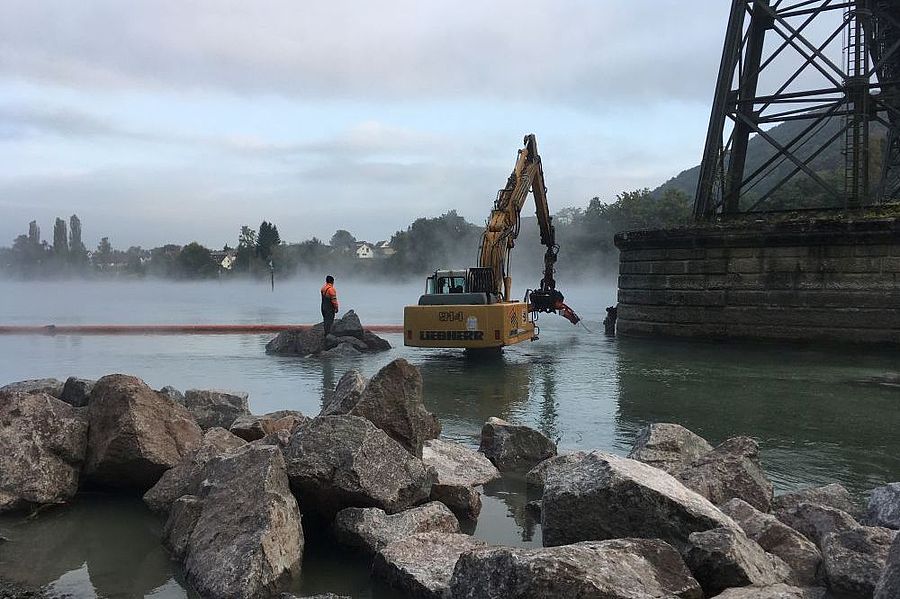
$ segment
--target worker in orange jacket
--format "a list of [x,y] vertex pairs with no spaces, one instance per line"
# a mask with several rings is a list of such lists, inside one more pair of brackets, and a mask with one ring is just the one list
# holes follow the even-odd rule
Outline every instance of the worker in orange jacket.
[[325,279],[325,283],[320,290],[321,296],[321,310],[323,317],[325,335],[329,334],[336,314],[339,309],[337,294],[334,285],[334,279],[330,274]]

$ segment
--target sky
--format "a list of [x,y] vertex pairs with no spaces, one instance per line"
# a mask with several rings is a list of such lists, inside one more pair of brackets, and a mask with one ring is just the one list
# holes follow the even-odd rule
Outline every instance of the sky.
[[52,237],[53,218],[79,215],[88,247],[107,235],[116,248],[196,241],[215,248],[235,243],[241,226],[273,221],[286,241],[329,237],[340,227],[369,242],[385,239],[417,218],[454,210],[476,224],[485,221],[498,188],[504,185],[525,133],[536,133],[553,212],[569,206],[584,207],[594,196],[610,202],[619,192],[657,185],[700,162],[730,2],[655,0],[460,1],[445,4],[418,0],[299,2],[295,0],[80,0],[0,0],[0,245],[8,245],[36,218],[45,238]]

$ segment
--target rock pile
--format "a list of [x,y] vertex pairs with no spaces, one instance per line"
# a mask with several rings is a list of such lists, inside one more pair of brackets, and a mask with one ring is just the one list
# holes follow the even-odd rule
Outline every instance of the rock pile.
[[268,354],[284,355],[336,357],[358,355],[362,353],[386,351],[391,348],[390,343],[370,331],[363,328],[359,319],[354,311],[350,310],[341,318],[335,320],[328,335],[324,335],[324,326],[321,322],[310,328],[285,331],[281,332],[265,346]]

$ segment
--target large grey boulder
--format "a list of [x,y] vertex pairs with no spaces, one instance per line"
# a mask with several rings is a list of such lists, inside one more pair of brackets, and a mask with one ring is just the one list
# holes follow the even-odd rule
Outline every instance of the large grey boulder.
[[539,463],[557,454],[556,444],[540,432],[524,425],[515,425],[496,417],[492,417],[482,426],[480,451],[486,455],[500,471],[517,471],[526,472]]
[[759,465],[758,444],[748,437],[735,437],[729,439],[677,471],[675,475],[682,483],[705,497],[717,505],[733,498],[740,498],[763,512],[769,512],[773,496],[773,486]]
[[63,392],[64,386],[64,382],[54,378],[44,378],[40,379],[31,379],[10,383],[0,388],[0,394],[17,392],[24,393],[45,393],[55,398],[59,398]]
[[336,337],[349,337],[362,339],[364,332],[362,325],[358,316],[352,308],[342,316],[334,321],[331,328],[330,334]]
[[279,332],[272,340],[267,343],[265,350],[267,354],[307,356],[317,354],[323,350],[324,342],[324,326],[320,323],[312,327],[301,329],[296,329]]
[[900,596],[900,535],[897,535],[892,544],[881,576],[874,592],[874,599],[895,599]]
[[430,493],[431,481],[423,463],[371,422],[358,416],[343,415],[319,417],[297,428],[284,451],[292,489],[297,495],[304,512],[314,512],[330,520],[339,510],[349,507],[378,507],[389,513],[396,513],[426,500]]
[[391,348],[390,343],[362,327],[359,318],[352,309],[339,318],[334,320],[329,335],[325,337],[323,324],[319,323],[309,328],[289,330],[281,332],[265,346],[268,354],[303,356],[319,356],[328,357],[344,355],[355,355],[362,352],[371,352],[384,351]]
[[692,533],[689,537],[690,548],[685,554],[685,562],[708,596],[714,596],[728,588],[753,585],[764,586],[785,582],[790,574],[790,569],[781,559],[766,552],[756,543],[739,531],[724,528]]
[[93,482],[106,486],[132,489],[144,492],[156,483],[165,471],[179,463],[184,456],[201,444],[202,431],[186,409],[152,390],[142,380],[131,376],[116,374],[102,377],[94,386],[88,407],[89,423],[88,444],[84,473]]
[[418,457],[422,457],[422,446],[425,440],[435,438],[440,434],[441,426],[437,419],[425,408],[423,396],[423,385],[420,370],[404,359],[400,358],[391,362],[380,370],[368,383],[359,400],[349,413],[369,420],[406,448],[411,453]]
[[642,428],[638,433],[628,457],[664,470],[671,474],[706,453],[714,449],[706,440],[680,425],[669,423],[653,423]]
[[847,489],[838,483],[832,483],[827,485],[802,489],[797,491],[776,496],[772,503],[772,511],[786,510],[795,507],[801,503],[809,503],[829,507],[843,511],[856,518],[860,508]]
[[895,482],[873,489],[867,504],[866,517],[866,524],[873,526],[879,526],[894,529],[900,529],[900,482]]
[[814,584],[817,580],[822,559],[821,554],[816,545],[800,533],[786,525],[770,514],[763,513],[742,500],[735,498],[719,506],[722,511],[736,521],[748,537],[757,543],[766,551],[782,559],[791,568],[792,574],[790,581],[801,586]]
[[551,470],[562,469],[583,459],[587,454],[587,452],[580,451],[555,456],[542,461],[535,466],[526,473],[525,478],[526,484],[531,488],[542,491],[548,474]]
[[470,520],[477,519],[481,508],[480,493],[474,488],[500,478],[500,473],[492,463],[482,454],[467,448],[458,443],[442,439],[431,439],[424,442],[422,460],[432,475],[431,499],[445,504],[459,517]]
[[182,495],[171,504],[166,522],[163,529],[163,544],[171,553],[173,558],[182,561],[186,555],[189,547],[190,538],[195,526],[201,515],[204,503],[202,499],[194,495]]
[[87,405],[89,400],[90,394],[96,382],[95,380],[75,377],[69,377],[65,382],[63,389],[59,397],[61,400],[75,407],[82,407]]
[[386,546],[376,554],[373,565],[373,576],[398,589],[412,599],[443,599],[449,596],[450,581],[460,556],[467,551],[486,546],[485,542],[466,534],[430,532],[416,534],[394,542]]
[[545,484],[542,507],[542,533],[545,546],[561,545],[587,540],[602,540],[630,537],[662,539],[682,551],[689,547],[688,538],[691,533],[722,527],[738,529],[738,525],[704,498],[661,470],[634,460],[596,451],[588,454],[580,461],[562,469],[550,471]]
[[336,540],[341,544],[370,554],[374,554],[393,542],[418,533],[431,532],[456,533],[460,531],[458,520],[450,510],[441,503],[435,501],[391,515],[378,508],[347,508],[337,513],[333,526]]
[[835,592],[855,596],[872,597],[885,566],[896,531],[880,527],[858,526],[852,529],[829,534],[824,537],[822,544],[823,563],[827,582],[830,589]]
[[[280,585],[300,572],[304,541],[298,505],[290,491],[281,450],[272,446],[247,445],[237,450],[215,457],[207,463],[203,475],[203,484],[198,498],[202,505],[188,505],[182,510],[173,510],[173,516],[182,518],[181,530],[191,529],[186,543],[182,543],[186,577],[196,591],[204,597],[223,598],[246,598],[257,597],[277,591]],[[196,515],[196,521],[190,526],[191,514]],[[167,531],[175,527],[166,525]]]
[[333,347],[324,350],[318,354],[320,357],[327,358],[343,358],[359,356],[362,352],[351,343],[341,343]]
[[550,548],[532,549],[505,547],[491,547],[469,551],[459,558],[450,583],[452,599],[534,599],[546,597],[596,598],[601,599],[668,598],[701,599],[703,595],[700,585],[691,575],[678,552],[668,544],[656,539],[618,539],[598,542],[586,542]]
[[170,400],[181,405],[184,405],[184,394],[173,386],[169,386],[167,385],[158,390],[158,393]]
[[364,341],[351,336],[335,336],[333,333],[325,336],[323,344],[323,350],[329,350],[345,344],[350,346],[360,352],[368,350],[368,348]]
[[255,441],[282,430],[290,433],[298,426],[310,420],[300,412],[293,410],[281,410],[262,415],[244,414],[237,417],[232,424],[229,429],[233,434],[247,441]]
[[214,427],[229,429],[238,417],[250,415],[247,393],[218,390],[208,390],[191,389],[184,392],[184,405],[194,417],[198,424],[205,430]]
[[826,589],[815,587],[797,587],[782,583],[774,585],[761,587],[745,587],[729,589],[718,595],[713,599],[825,599]]
[[243,446],[247,442],[221,427],[214,427],[204,433],[200,445],[183,456],[179,463],[165,472],[156,483],[143,496],[144,503],[153,511],[165,513],[180,496],[187,495],[195,495],[199,492],[204,467],[214,457]]
[[815,544],[821,549],[823,537],[833,532],[840,532],[855,528],[860,525],[851,515],[841,510],[823,505],[810,503],[801,503],[789,508],[778,510],[774,514],[778,520],[802,534]]
[[359,401],[366,387],[367,380],[358,370],[354,369],[346,372],[337,383],[334,391],[323,406],[319,416],[348,414]]
[[87,446],[88,421],[84,412],[45,393],[0,392],[0,512],[24,509],[38,505],[67,502],[77,492],[80,473]]

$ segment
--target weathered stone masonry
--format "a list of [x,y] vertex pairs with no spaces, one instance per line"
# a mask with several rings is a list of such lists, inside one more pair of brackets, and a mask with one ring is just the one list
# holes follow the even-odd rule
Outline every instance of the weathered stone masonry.
[[624,232],[616,235],[615,244],[620,249],[618,331],[622,335],[661,335],[694,337],[848,341],[900,345],[900,218],[883,219],[765,223]]

